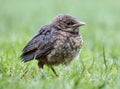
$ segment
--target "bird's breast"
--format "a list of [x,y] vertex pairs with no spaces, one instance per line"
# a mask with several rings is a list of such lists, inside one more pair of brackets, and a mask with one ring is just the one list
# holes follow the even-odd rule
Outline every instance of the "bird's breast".
[[56,36],[55,35],[54,49],[48,56],[47,58],[50,64],[51,61],[51,65],[53,63],[54,64],[58,64],[62,63],[69,62],[75,58],[79,52],[82,45],[82,37],[79,35],[75,35],[77,36],[64,33],[62,33],[60,34]]

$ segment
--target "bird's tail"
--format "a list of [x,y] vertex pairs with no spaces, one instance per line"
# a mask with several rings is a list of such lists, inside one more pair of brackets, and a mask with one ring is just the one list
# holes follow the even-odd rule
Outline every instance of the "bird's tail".
[[29,53],[24,53],[19,57],[21,58],[23,62],[27,62],[33,60],[35,57],[35,52],[31,52]]

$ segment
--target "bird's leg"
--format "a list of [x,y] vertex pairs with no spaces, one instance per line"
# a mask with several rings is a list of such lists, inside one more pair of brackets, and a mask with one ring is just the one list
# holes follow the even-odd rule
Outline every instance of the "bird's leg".
[[44,68],[40,68],[40,72],[41,72],[43,77],[47,77],[47,73],[42,69]]
[[47,74],[43,69],[44,64],[43,63],[39,61],[38,64],[40,71],[44,77],[47,77]]
[[54,68],[51,66],[51,70],[52,70],[56,77],[58,77],[58,76]]

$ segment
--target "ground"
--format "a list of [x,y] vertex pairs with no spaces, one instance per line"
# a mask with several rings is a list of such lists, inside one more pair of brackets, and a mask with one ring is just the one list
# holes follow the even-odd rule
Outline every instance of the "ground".
[[[57,1],[51,0],[19,0],[21,1],[13,0],[0,0],[0,89],[39,89],[119,89],[120,85],[120,46],[120,18],[119,20],[120,13],[120,9],[119,0],[98,0],[100,1],[94,0],[61,0]],[[82,34],[84,42],[81,52],[80,57],[72,62],[68,68],[65,66],[61,65],[54,67],[58,73],[60,77],[56,78],[50,69],[45,65],[45,70],[48,74],[48,78],[42,78],[42,75],[39,70],[37,66],[37,61],[33,61],[26,63],[21,62],[20,55],[22,49],[37,31],[39,27],[43,26],[44,24],[48,24],[54,16],[61,13],[68,13],[76,17],[82,21],[86,22],[87,25],[81,28],[80,30]]]

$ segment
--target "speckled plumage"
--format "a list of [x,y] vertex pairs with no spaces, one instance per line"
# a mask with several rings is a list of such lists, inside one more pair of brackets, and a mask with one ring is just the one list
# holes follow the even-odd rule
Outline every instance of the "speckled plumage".
[[70,62],[76,57],[80,50],[83,42],[82,37],[79,31],[79,27],[85,24],[82,22],[81,22],[74,17],[70,15],[65,15],[61,14],[54,18],[52,22],[49,24],[42,27],[38,32],[28,43],[24,48],[22,52],[22,53],[21,57],[24,62],[31,61],[29,60],[37,59],[38,61],[38,65],[41,69],[45,65],[51,66],[61,64],[65,64]]

